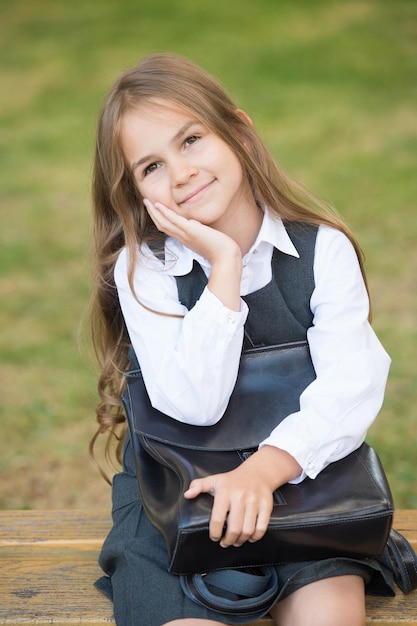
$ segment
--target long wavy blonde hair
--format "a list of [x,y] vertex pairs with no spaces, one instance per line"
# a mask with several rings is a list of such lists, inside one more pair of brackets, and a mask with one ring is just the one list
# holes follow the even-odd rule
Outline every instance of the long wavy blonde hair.
[[[104,453],[109,460],[113,453],[120,464],[124,436],[126,428],[121,402],[124,379],[123,373],[128,366],[129,338],[119,303],[113,273],[116,260],[122,248],[127,247],[129,251],[129,280],[133,291],[133,277],[138,246],[143,242],[163,244],[164,235],[157,230],[145,209],[131,171],[123,156],[121,141],[121,126],[124,116],[142,104],[162,99],[181,108],[222,138],[236,154],[257,200],[262,202],[283,219],[330,225],[344,232],[355,247],[363,273],[363,260],[359,246],[347,226],[334,211],[285,174],[274,160],[253,128],[238,114],[236,106],[219,83],[203,70],[185,58],[167,54],[155,54],[145,58],[136,66],[123,73],[110,90],[99,117],[97,133],[93,180],[95,270],[96,274],[92,319],[93,340],[101,371],[98,382],[99,402],[96,413],[99,428],[89,444],[92,455],[98,436],[105,432],[108,436]],[[111,445],[116,439],[116,447]]]

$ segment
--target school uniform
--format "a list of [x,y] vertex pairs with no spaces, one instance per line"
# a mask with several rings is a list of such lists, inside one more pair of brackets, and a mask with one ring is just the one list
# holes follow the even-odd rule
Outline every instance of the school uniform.
[[[368,299],[356,255],[351,244],[342,233],[326,226],[286,225],[265,208],[263,223],[255,243],[243,260],[241,287],[242,302],[240,312],[229,311],[206,287],[210,269],[208,262],[172,239],[167,240],[163,259],[156,258],[145,244],[140,251],[134,281],[136,295],[145,307],[139,304],[132,293],[127,279],[128,257],[126,249],[120,254],[115,270],[115,279],[126,324],[153,406],[181,421],[202,425],[214,424],[222,415],[235,382],[242,346],[274,344],[307,339],[317,376],[300,397],[300,410],[286,418],[260,445],[275,445],[291,453],[303,469],[294,482],[314,477],[330,463],[346,456],[361,444],[382,403],[390,360],[368,322]],[[128,437],[124,446],[123,469],[113,480],[113,527],[103,546],[99,562],[107,575],[95,583],[114,600],[116,623],[120,626],[158,626],[175,619],[197,617],[228,623],[245,623],[254,619],[226,617],[199,606],[183,595],[178,576],[168,573],[164,539],[146,517],[139,496],[131,445]],[[321,561],[279,564],[280,600],[305,584],[323,578],[347,574],[363,576],[368,594],[393,595],[393,576],[381,560],[336,558]],[[171,313],[171,317],[157,315],[148,309]]]

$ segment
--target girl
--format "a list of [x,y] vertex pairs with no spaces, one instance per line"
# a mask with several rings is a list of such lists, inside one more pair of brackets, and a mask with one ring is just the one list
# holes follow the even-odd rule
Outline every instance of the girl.
[[[274,490],[285,483],[316,477],[323,468],[358,448],[381,406],[390,360],[368,323],[369,306],[359,247],[344,223],[281,171],[260,140],[247,113],[239,110],[213,78],[185,59],[164,54],[150,56],[120,77],[111,90],[99,119],[94,176],[95,242],[98,275],[96,296],[94,336],[101,361],[99,431],[113,435],[124,420],[119,404],[130,344],[136,353],[153,406],[177,420],[198,425],[211,425],[221,418],[235,383],[247,322],[259,330],[256,344],[290,340],[293,329],[267,311],[274,303],[259,307],[272,281],[271,258],[277,249],[282,257],[298,259],[311,246],[313,287],[306,333],[317,378],[300,397],[300,410],[288,416],[237,470],[193,481],[184,497],[192,499],[204,491],[214,496],[209,537],[225,548],[259,540],[267,529]],[[103,547],[100,562],[107,575],[96,584],[113,599],[117,626],[198,626],[250,622],[206,610],[184,596],[178,577],[167,572],[164,541],[145,516],[140,500],[129,437],[119,438],[118,453],[123,459],[123,471],[113,478],[113,527]],[[282,591],[270,612],[277,625],[355,626],[365,624],[365,590],[392,595],[392,574],[377,560],[329,559],[317,562],[289,563],[277,567]],[[209,280],[198,302],[188,310],[179,300],[176,278],[187,275],[198,262]],[[291,239],[289,225],[302,222],[311,226],[301,229],[301,239]]]

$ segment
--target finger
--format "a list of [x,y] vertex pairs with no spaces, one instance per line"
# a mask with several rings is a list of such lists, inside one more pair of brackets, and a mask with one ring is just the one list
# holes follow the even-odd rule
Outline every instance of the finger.
[[223,540],[222,538],[228,516],[230,501],[226,494],[222,495],[215,494],[209,525],[209,535],[211,540],[216,542],[220,541],[220,545],[223,547],[227,547],[227,545],[223,545]]
[[251,538],[255,532],[257,519],[257,506],[251,505],[247,499],[246,501],[239,503],[234,503],[227,520],[227,528],[221,543],[225,545],[232,545],[235,547],[239,547]]
[[211,540],[215,541],[219,541],[223,534],[226,519],[229,507],[229,500],[226,495],[222,496],[216,493],[216,475],[212,475],[201,479],[195,479],[191,482],[189,487],[184,493],[184,498],[191,499],[202,493],[208,493],[214,496],[213,506],[210,518],[209,529],[209,535]]
[[[185,237],[194,236],[197,232],[201,231],[202,225],[199,221],[191,218],[187,218],[169,207],[159,202],[155,202],[155,207],[161,216],[166,219],[171,226],[177,228],[180,233]],[[206,227],[203,228],[206,232]]]
[[194,498],[201,493],[210,493],[212,496],[214,493],[214,482],[212,476],[201,479],[196,479],[192,480],[188,488],[184,493],[184,497],[190,499]]
[[144,200],[143,198],[143,203],[147,211],[153,220],[157,219],[161,214],[161,212],[149,199],[145,198]]
[[162,220],[174,227],[179,228],[182,232],[186,227],[189,221],[184,217],[180,215],[175,211],[169,207],[159,202],[155,202],[154,207],[155,210]]
[[154,223],[158,229],[162,232],[163,230],[161,222],[163,216],[162,215],[161,211],[147,199],[143,199],[143,203],[149,215]]
[[271,507],[266,504],[259,510],[256,522],[255,530],[252,535],[248,539],[249,542],[253,543],[260,540],[265,534],[267,530],[270,519],[271,513]]
[[167,217],[171,218],[175,218],[175,216],[180,217],[176,212],[166,205],[158,201],[154,203],[154,207],[162,214]]
[[[152,220],[158,229],[160,231],[168,235],[178,239],[182,238],[184,234],[183,228],[180,227],[181,220],[185,219],[177,215],[173,210],[158,202],[154,204],[147,199],[144,199],[144,204]],[[180,221],[176,218],[180,217]]]
[[[242,530],[245,522],[246,514],[246,507],[244,501],[236,500],[231,504],[227,518],[227,524],[225,533],[221,539],[220,544],[223,547],[228,547],[234,545],[241,545]],[[254,527],[252,523],[252,532]]]
[[243,520],[241,531],[239,535],[234,539],[233,544],[235,547],[239,547],[247,541],[252,538],[256,530],[257,518],[257,512],[256,508],[246,507]]

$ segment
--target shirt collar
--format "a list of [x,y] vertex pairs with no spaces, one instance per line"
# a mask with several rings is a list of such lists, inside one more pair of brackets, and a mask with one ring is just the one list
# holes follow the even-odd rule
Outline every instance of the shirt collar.
[[[295,247],[286,230],[281,218],[275,215],[266,207],[264,209],[264,217],[257,237],[253,245],[247,254],[246,258],[250,257],[253,252],[264,242],[271,245],[284,253],[298,258],[299,255]],[[192,268],[194,259],[202,266],[210,267],[208,261],[174,239],[169,237],[166,241],[165,246],[165,269],[168,274],[180,276],[188,274]]]

